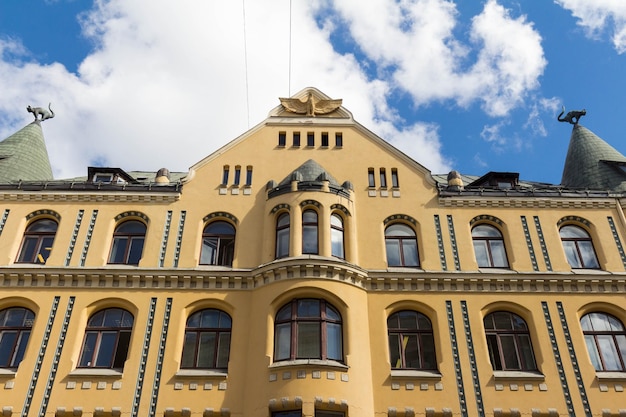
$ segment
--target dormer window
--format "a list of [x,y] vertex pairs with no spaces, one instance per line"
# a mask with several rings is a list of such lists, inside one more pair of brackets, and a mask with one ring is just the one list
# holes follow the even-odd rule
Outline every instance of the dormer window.
[[114,178],[113,174],[109,173],[96,173],[94,176],[92,181],[95,183],[109,183],[113,182],[113,178]]
[[472,187],[489,188],[504,190],[515,188],[519,185],[519,173],[505,172],[494,172],[492,171],[471,183],[467,185],[468,188]]

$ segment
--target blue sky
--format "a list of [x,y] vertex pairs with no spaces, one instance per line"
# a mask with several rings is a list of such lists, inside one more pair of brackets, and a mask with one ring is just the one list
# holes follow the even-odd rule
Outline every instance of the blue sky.
[[267,0],[219,2],[204,0],[31,0],[3,0],[0,4],[0,136],[4,138],[33,120],[24,107],[51,104],[58,117],[43,124],[55,178],[85,175],[88,165],[118,166],[126,170],[184,170],[264,119],[280,98],[314,85],[333,98],[341,98],[356,120],[402,150],[436,174],[455,169],[465,174],[481,175],[489,171],[519,172],[522,179],[559,184],[572,126],[555,120],[563,105],[569,110],[587,109],[581,123],[625,154],[623,100],[626,90],[626,9],[619,1],[551,0],[447,0]]

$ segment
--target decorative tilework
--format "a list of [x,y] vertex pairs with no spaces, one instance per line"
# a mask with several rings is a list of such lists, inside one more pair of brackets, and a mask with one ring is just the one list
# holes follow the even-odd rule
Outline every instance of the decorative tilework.
[[221,212],[213,212],[209,214],[203,218],[203,223],[206,223],[214,219],[219,218],[224,218],[229,220],[236,225],[238,224],[238,220],[237,217],[227,212],[223,212],[219,211]]
[[272,208],[271,213],[272,214],[274,214],[279,211],[282,210],[290,211],[290,206],[287,204],[279,204]]
[[456,238],[454,226],[453,219],[451,215],[447,215],[447,220],[450,237],[451,241],[453,256],[454,258],[455,270],[460,271],[461,269]]
[[568,351],[575,375],[578,388],[585,413],[586,417],[592,417],[592,414],[582,377],[575,352],[564,310],[561,302],[557,302],[556,304],[567,345]]
[[474,225],[476,223],[481,222],[485,222],[485,221],[494,223],[501,227],[505,224],[498,218],[494,216],[490,215],[482,214],[484,215],[479,215],[470,220],[470,226]]
[[557,222],[557,226],[559,227],[564,223],[568,223],[573,222],[582,224],[590,228],[591,224],[587,219],[586,219],[579,216],[566,216],[562,218]]
[[468,417],[468,412],[466,404],[466,400],[463,382],[463,378],[462,373],[459,356],[457,339],[456,334],[451,300],[447,300],[446,303],[447,316],[451,342],[454,361],[455,372],[461,412],[461,417]]
[[43,209],[41,210],[37,210],[28,214],[26,217],[27,222],[28,221],[36,217],[42,216],[46,216],[55,218],[58,221],[62,220],[60,214],[53,210],[47,209]]
[[534,272],[539,270],[535,254],[534,249],[530,235],[528,226],[526,216],[521,216],[521,221],[523,230],[527,245]]
[[140,218],[148,224],[149,220],[148,216],[141,212],[137,211],[127,211],[117,215],[115,218],[115,221],[118,222],[123,219],[130,217]]
[[349,216],[351,215],[348,209],[344,206],[340,204],[334,204],[330,206],[331,212],[337,210],[341,211],[342,212],[347,216]]
[[543,255],[547,270],[552,271],[551,261],[549,255],[542,230],[542,228],[538,216],[533,216],[534,220],[535,226],[539,239],[541,250]]
[[131,412],[131,417],[137,417],[138,413],[141,396],[145,374],[147,357],[150,345],[150,342],[153,328],[155,311],[157,301],[157,297],[152,297],[151,300],[148,312],[148,318],[145,331],[142,351],[139,364],[139,368],[136,385]]
[[466,301],[461,301],[461,307],[465,334],[468,347],[468,354],[470,363],[470,367],[473,381],[474,391],[476,399],[478,414],[479,417],[484,417],[485,415],[481,389],[479,378],[474,350],[472,334],[469,320],[469,316]]
[[162,239],[159,260],[159,266],[162,267],[164,266],[164,262],[165,254],[167,248],[167,244],[171,225],[172,215],[173,214],[172,210],[168,210],[167,212]]
[[561,357],[558,346],[554,329],[549,310],[547,302],[542,301],[542,306],[551,344],[560,379],[563,392],[567,406],[568,413],[570,417],[576,417],[568,384],[563,366]]
[[157,356],[157,361],[151,395],[149,413],[149,417],[154,417],[156,414],[157,409],[156,409],[160,384],[165,349],[171,313],[173,298],[167,297],[160,339],[159,344],[159,348]]
[[184,227],[186,216],[186,211],[182,210],[180,214],[180,218],[178,228],[175,250],[173,264],[174,267],[178,267],[181,246]]
[[438,246],[440,261],[442,269],[445,271],[447,270],[447,266],[445,253],[442,235],[439,215],[434,215],[435,230],[436,230]]
[[93,210],[84,243],[80,261],[80,266],[85,266],[85,262],[87,254],[91,240],[94,228],[98,213],[98,210]]
[[81,208],[77,214],[76,220],[73,231],[71,237],[69,246],[65,261],[65,267],[69,266],[71,259],[76,243],[77,236],[81,225],[84,214],[84,210]]
[[383,224],[386,225],[391,222],[399,220],[407,221],[408,222],[415,226],[417,226],[417,221],[412,217],[408,215],[402,214],[394,214],[384,219]]
[[607,219],[613,236],[619,253],[624,267],[626,270],[626,254],[623,247],[614,222],[612,217],[607,215]]

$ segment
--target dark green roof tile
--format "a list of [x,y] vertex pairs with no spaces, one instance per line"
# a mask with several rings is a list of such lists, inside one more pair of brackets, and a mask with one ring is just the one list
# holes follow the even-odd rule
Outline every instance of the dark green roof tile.
[[4,183],[21,181],[49,181],[53,179],[52,171],[41,127],[39,122],[33,122],[7,138],[0,143],[0,183]]

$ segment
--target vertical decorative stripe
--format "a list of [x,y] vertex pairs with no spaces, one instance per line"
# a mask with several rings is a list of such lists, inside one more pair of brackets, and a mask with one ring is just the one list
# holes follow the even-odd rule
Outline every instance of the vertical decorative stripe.
[[542,229],[538,216],[534,216],[534,221],[536,229],[539,239],[541,250],[543,255],[547,270],[552,272],[551,262],[549,257],[549,253],[546,246]]
[[524,234],[526,239],[527,247],[528,248],[531,261],[534,272],[539,270],[535,254],[534,249],[530,235],[528,226],[526,216],[521,216],[521,220]]
[[576,417],[576,415],[572,402],[571,396],[566,377],[554,330],[547,302],[542,301],[542,306],[546,323],[548,330],[553,352],[559,375],[567,409],[570,417]]
[[182,242],[182,238],[184,227],[185,220],[186,216],[186,211],[182,210],[184,211],[181,211],[177,236],[176,243],[174,258],[173,266],[178,268],[178,264],[181,246]]
[[451,340],[457,386],[458,391],[461,414],[462,417],[468,417],[466,402],[466,398],[464,389],[462,372],[460,362],[454,320],[452,306],[452,302],[448,300],[446,302],[446,307],[448,319],[448,323]]
[[164,262],[167,245],[171,225],[172,215],[173,212],[170,210],[168,210],[163,233],[161,248],[159,260],[159,266],[162,267],[164,266]]
[[22,417],[26,417],[28,415],[34,392],[41,369],[42,364],[50,337],[51,331],[59,304],[60,298],[59,296],[55,296],[51,308],[38,355],[31,379],[21,415]]
[[592,417],[592,414],[582,377],[569,330],[563,307],[562,302],[557,302],[557,307],[562,328],[563,328],[569,355],[571,360],[582,402],[586,417]]
[[0,236],[2,232],[7,219],[10,211],[10,209],[5,209],[5,210],[1,219],[0,220]]
[[150,403],[149,417],[156,417],[156,409],[160,384],[165,348],[171,312],[172,302],[172,297],[166,299],[166,305],[161,334],[157,359],[157,363],[153,385]]
[[461,301],[461,307],[465,333],[468,349],[468,353],[474,388],[474,391],[476,399],[478,414],[479,417],[485,417],[484,407],[479,377],[476,364],[476,360],[473,346],[473,342],[466,301]]
[[626,269],[626,255],[616,228],[612,217],[607,215],[607,219],[614,238],[618,251],[621,257],[622,262],[625,269]]
[[98,210],[93,210],[90,222],[88,228],[81,256],[80,262],[80,266],[84,266],[88,250],[91,240],[98,212]]
[[455,268],[458,272],[461,268],[458,254],[458,250],[456,240],[455,233],[452,216],[451,215],[447,215],[448,228],[449,230],[452,248],[454,260]]
[[68,301],[61,330],[58,339],[55,353],[43,397],[40,409],[39,416],[45,416],[49,400],[55,379],[66,335],[75,300],[75,296],[71,296]]
[[70,265],[71,258],[75,247],[76,243],[77,236],[81,225],[84,214],[84,210],[82,208],[78,213],[74,227],[65,261],[65,265],[66,267]]
[[445,271],[447,270],[447,266],[445,253],[443,241],[441,228],[439,215],[434,215],[434,219],[437,237],[438,246],[441,265],[442,269]]
[[148,354],[153,327],[157,298],[152,296],[150,304],[143,345],[140,361],[135,393],[134,396],[131,414],[132,417],[137,417],[138,413],[145,374],[147,358]]

